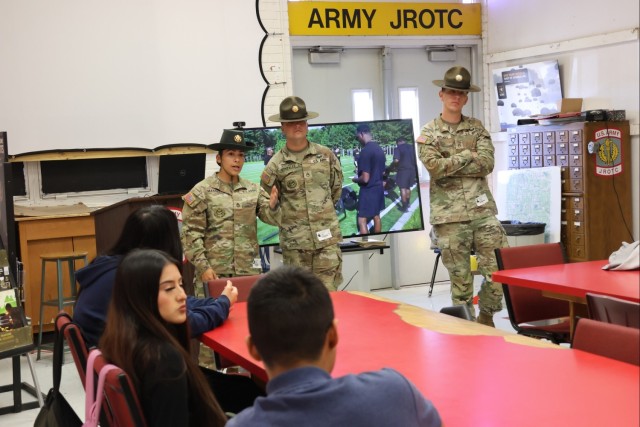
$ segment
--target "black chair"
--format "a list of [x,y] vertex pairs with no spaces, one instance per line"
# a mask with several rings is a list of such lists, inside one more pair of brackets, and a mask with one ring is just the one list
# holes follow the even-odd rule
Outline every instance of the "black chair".
[[456,306],[443,307],[440,311],[440,313],[446,314],[466,320],[472,321],[474,320],[471,314],[467,305],[454,305]]
[[[545,338],[557,344],[570,342],[570,308],[568,302],[545,297],[540,290],[510,285],[503,282],[503,290],[510,321],[514,329],[520,334],[537,338]],[[499,270],[522,268],[566,263],[567,259],[563,243],[542,244],[495,249],[497,263]]]

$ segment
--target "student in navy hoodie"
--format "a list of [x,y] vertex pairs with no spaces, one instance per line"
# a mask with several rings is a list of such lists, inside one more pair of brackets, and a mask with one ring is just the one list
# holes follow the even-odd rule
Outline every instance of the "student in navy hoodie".
[[[105,328],[108,310],[114,286],[117,268],[126,255],[136,249],[156,249],[165,252],[175,259],[182,259],[182,249],[177,220],[174,213],[165,207],[158,205],[151,205],[132,212],[127,219],[120,236],[113,248],[105,255],[96,257],[89,265],[77,271],[76,276],[80,289],[74,309],[73,321],[80,326],[88,346],[97,346]],[[220,325],[227,319],[230,307],[236,302],[238,291],[229,281],[219,298],[197,298],[187,295],[186,304],[190,335],[194,338]],[[226,375],[207,368],[201,368],[224,412],[236,413],[252,404],[256,397],[265,393],[248,378],[240,375]]]
[[[80,326],[88,346],[97,346],[105,326],[108,308],[112,293],[116,270],[123,257],[134,249],[143,248],[162,250],[176,259],[182,259],[182,251],[177,220],[174,213],[165,207],[157,204],[138,209],[130,214],[126,221],[119,239],[108,253],[97,257],[87,266],[76,272],[76,279],[81,286],[74,309],[73,320]],[[187,315],[192,337],[196,337],[222,324],[228,316],[230,306],[237,300],[237,290],[229,281],[219,298],[203,298],[187,297]]]

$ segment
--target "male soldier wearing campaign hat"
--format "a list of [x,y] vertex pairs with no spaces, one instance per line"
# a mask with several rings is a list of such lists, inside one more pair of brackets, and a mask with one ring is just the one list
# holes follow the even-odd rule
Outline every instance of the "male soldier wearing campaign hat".
[[340,163],[331,149],[307,140],[308,125],[306,120],[318,117],[318,113],[307,111],[305,102],[300,97],[290,96],[281,101],[278,114],[269,117],[270,121],[281,122],[281,128],[286,140],[286,146],[276,153],[266,166],[261,178],[262,187],[269,192],[274,186],[278,188],[282,214],[280,229],[280,242],[284,263],[304,267],[310,270],[319,277],[329,290],[336,290],[342,281],[342,255],[337,243],[343,240],[334,206],[340,200],[343,177]]
[[477,92],[481,89],[471,83],[471,74],[463,67],[455,66],[447,71],[443,80],[433,80],[434,85],[441,87],[439,96],[443,106],[441,116],[424,125],[418,138],[420,159],[430,174],[430,220],[444,264],[450,274],[452,300],[455,305],[467,304],[473,315],[473,278],[470,265],[470,253],[474,249],[478,260],[478,269],[484,278],[479,294],[479,309],[478,322],[493,326],[493,315],[502,308],[502,286],[490,280],[492,273],[498,269],[493,249],[508,246],[505,231],[496,217],[497,208],[485,177],[494,169],[494,149],[490,135],[479,120],[462,115],[462,109],[468,100],[468,92]]
[[261,189],[259,185],[244,179],[239,176],[245,161],[245,151],[252,149],[254,145],[244,140],[244,133],[241,129],[223,130],[220,142],[207,147],[217,151],[216,161],[221,168],[218,172],[198,183],[190,192],[183,196],[184,201],[182,231],[182,241],[186,257],[196,267],[196,290],[203,283],[217,278],[258,274],[262,273],[258,247],[256,215],[267,224],[278,225],[281,211],[278,205],[278,189],[273,187],[270,194]]

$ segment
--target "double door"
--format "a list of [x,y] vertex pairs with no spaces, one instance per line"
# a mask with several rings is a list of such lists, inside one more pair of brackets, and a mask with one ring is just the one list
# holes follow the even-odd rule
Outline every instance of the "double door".
[[[309,62],[307,49],[293,49],[293,83],[294,93],[304,99],[309,109],[320,113],[320,118],[314,121],[320,123],[354,121],[354,104],[352,95],[354,90],[371,90],[374,120],[404,118],[414,118],[402,113],[400,95],[401,89],[415,89],[419,108],[414,131],[419,131],[419,127],[435,117],[441,112],[441,103],[438,97],[439,88],[432,83],[433,80],[441,80],[448,69],[457,64],[471,70],[471,48],[461,47],[456,49],[456,61],[430,62],[425,48],[361,48],[345,49],[340,55],[340,64],[313,64]],[[480,98],[471,95],[463,114],[478,116],[474,106],[481,106]],[[480,80],[476,79],[475,84],[480,84]]]
[[[442,107],[438,94],[440,88],[433,84],[432,80],[441,80],[448,69],[455,65],[460,65],[472,70],[472,49],[468,47],[456,48],[456,61],[430,62],[425,48],[365,48],[345,49],[340,55],[340,64],[317,64],[310,63],[307,49],[293,49],[293,93],[305,100],[308,109],[321,115],[310,124],[357,121],[357,112],[354,103],[354,91],[367,91],[371,94],[372,120],[407,118],[413,119],[414,134],[418,135],[421,126],[439,115]],[[429,282],[435,262],[435,254],[430,248],[429,229],[428,174],[419,161],[422,212],[425,230],[421,232],[399,233],[386,238],[392,249],[365,259],[361,257],[345,257],[343,268],[344,283],[353,280],[347,289],[379,289],[391,285],[395,287]],[[477,117],[482,98],[478,95],[471,95],[463,114]],[[413,110],[406,108],[407,103],[401,99],[401,94],[414,93],[415,99],[409,105],[418,106]],[[441,267],[437,272],[436,281],[448,280],[447,270]],[[364,278],[362,272],[370,270],[370,283],[357,283]],[[479,85],[480,77],[472,82]]]

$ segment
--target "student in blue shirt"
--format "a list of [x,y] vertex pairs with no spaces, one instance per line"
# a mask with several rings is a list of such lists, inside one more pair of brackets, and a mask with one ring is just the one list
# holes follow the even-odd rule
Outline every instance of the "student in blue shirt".
[[263,361],[268,377],[267,396],[257,398],[253,406],[244,410],[230,420],[227,426],[348,426],[352,427],[401,426],[441,426],[440,416],[430,401],[426,400],[411,382],[394,369],[385,369],[332,379],[330,374],[335,364],[338,335],[331,298],[320,280],[309,271],[296,267],[285,266],[267,273],[252,289],[247,303],[249,330],[247,344],[251,357]]

